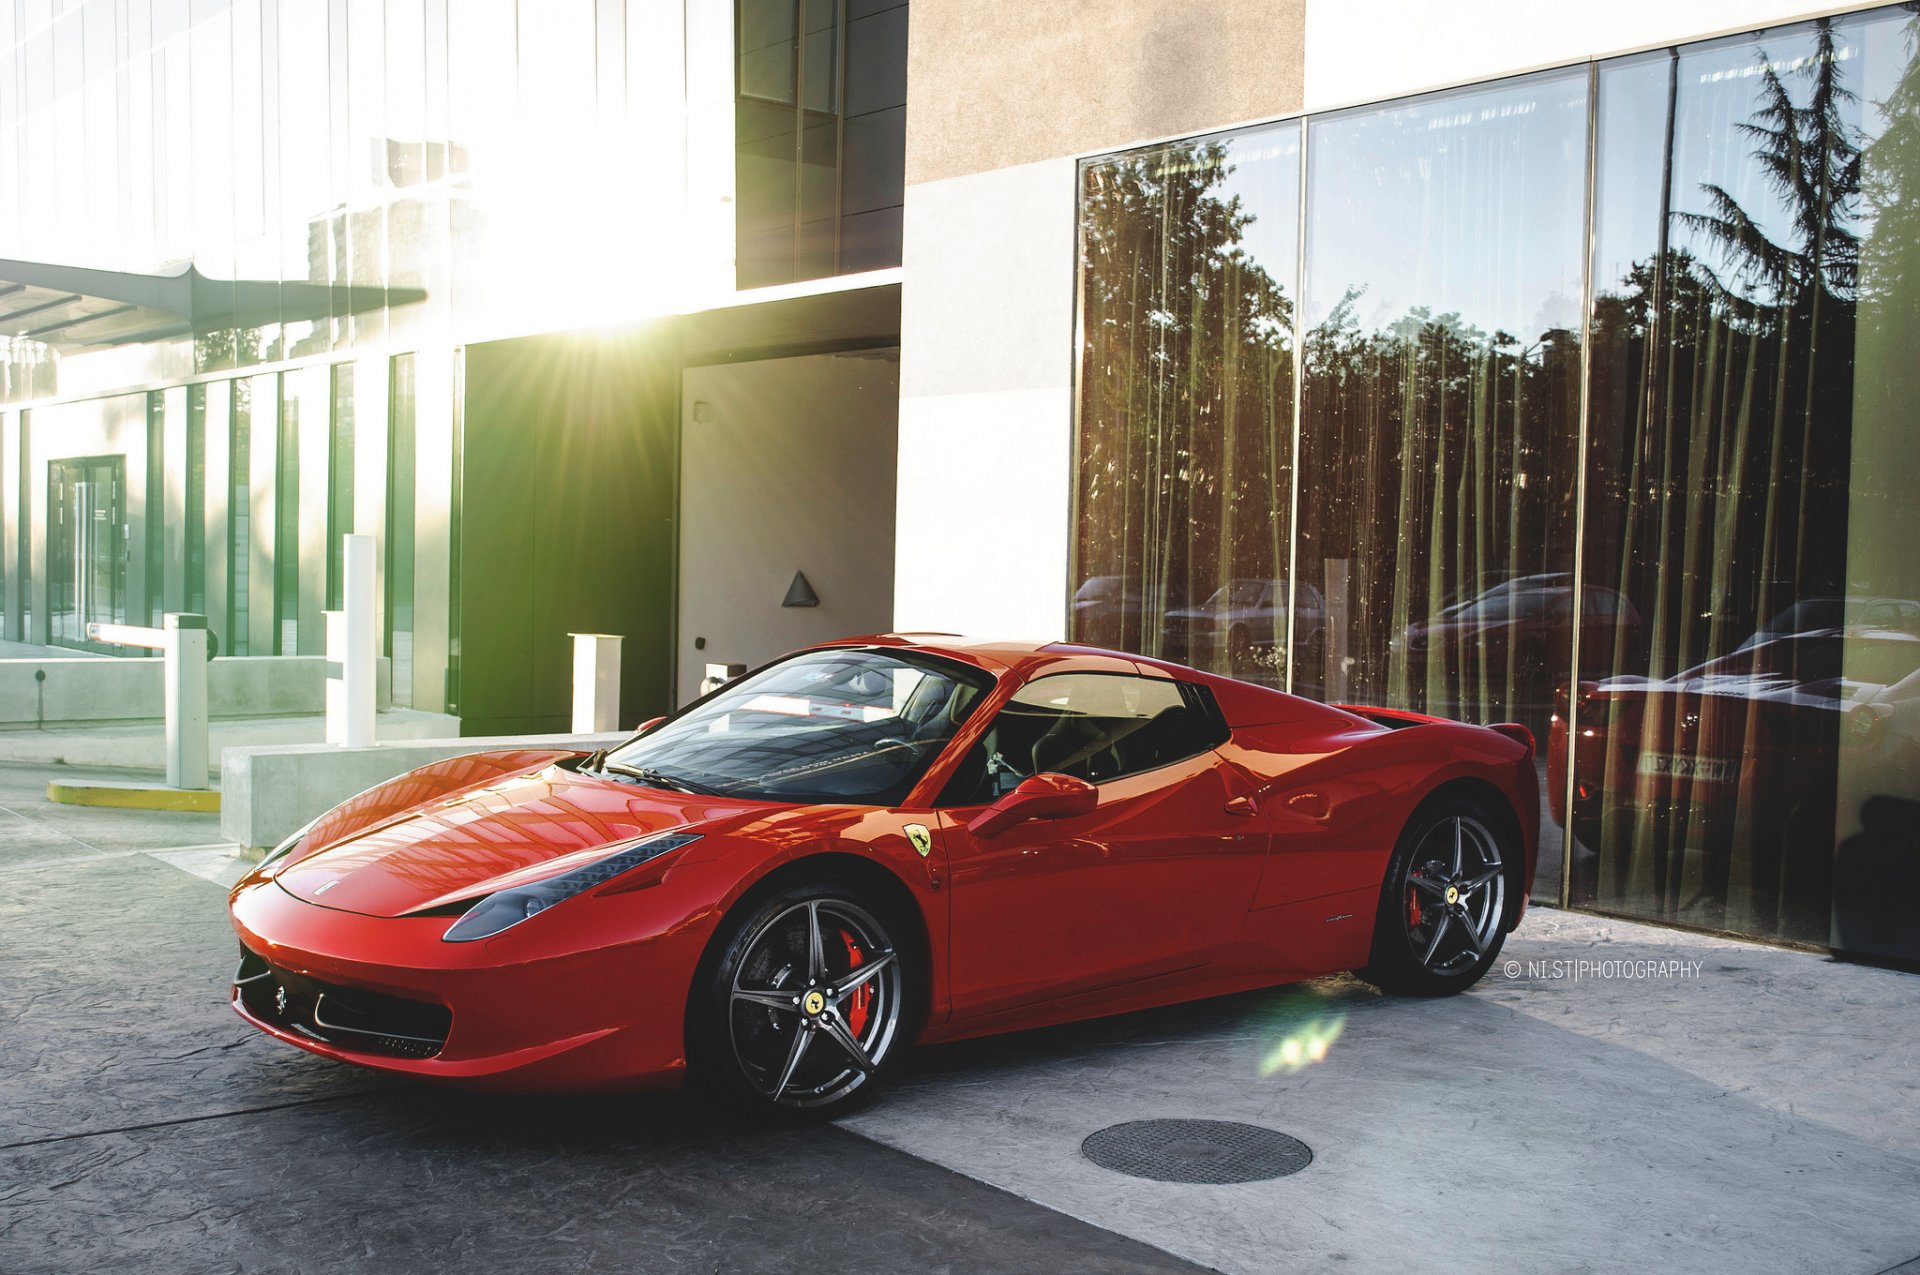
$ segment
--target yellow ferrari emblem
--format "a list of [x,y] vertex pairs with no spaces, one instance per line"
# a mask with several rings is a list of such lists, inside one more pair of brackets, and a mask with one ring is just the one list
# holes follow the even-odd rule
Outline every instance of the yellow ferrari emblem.
[[803,1000],[802,1007],[809,1016],[818,1016],[825,1007],[825,999],[823,994],[817,989],[808,992]]
[[904,832],[911,845],[922,858],[928,857],[931,851],[932,841],[930,833],[926,826],[916,823],[905,824]]
[[1449,886],[1445,893],[1445,902],[1450,905],[1457,903],[1459,898],[1459,890],[1455,887]]

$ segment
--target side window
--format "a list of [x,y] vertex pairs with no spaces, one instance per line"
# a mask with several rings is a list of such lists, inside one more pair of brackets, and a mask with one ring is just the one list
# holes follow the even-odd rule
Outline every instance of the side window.
[[992,802],[1033,774],[1048,772],[1068,774],[1097,784],[1148,770],[1204,752],[1225,737],[1205,691],[1169,680],[1121,674],[1059,674],[1038,678],[1024,686],[1004,706],[949,783],[939,804],[966,805]]

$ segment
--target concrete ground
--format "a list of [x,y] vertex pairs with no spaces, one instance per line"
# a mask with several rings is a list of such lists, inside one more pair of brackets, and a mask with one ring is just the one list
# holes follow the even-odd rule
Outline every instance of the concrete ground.
[[[244,1026],[224,1005],[233,954],[221,887],[241,866],[217,840],[217,817],[57,807],[44,802],[45,766],[0,769],[0,1271],[699,1270],[984,1271],[1617,1270],[1884,1272],[1920,1254],[1920,978],[1781,950],[1536,909],[1493,974],[1470,995],[1438,1002],[1382,998],[1350,977],[925,1052],[900,1088],[838,1126],[767,1131],[682,1099],[494,1099],[385,1080],[283,1047]],[[1180,1186],[1120,1177],[1080,1158],[1080,1140],[1109,1124],[1156,1115],[1252,1120],[1304,1139],[1315,1160],[1297,1176],[1237,1187]],[[1290,1070],[1287,1041],[1333,1038],[1325,1060]]]

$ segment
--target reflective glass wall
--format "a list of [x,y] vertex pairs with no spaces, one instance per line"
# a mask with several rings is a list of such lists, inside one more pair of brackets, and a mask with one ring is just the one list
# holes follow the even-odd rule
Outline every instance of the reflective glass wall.
[[[1920,363],[1920,18],[1901,6],[1089,161],[1082,169],[1082,290],[1073,634],[1327,697],[1533,727],[1547,794],[1541,894],[1596,909],[1906,960],[1920,955],[1920,501]],[[1239,283],[1256,261],[1276,284],[1263,311]],[[1279,152],[1294,156],[1289,181],[1268,175]],[[1271,376],[1250,375],[1253,353],[1270,355]]]
[[1599,908],[1846,948],[1882,948],[1913,931],[1915,798],[1920,795],[1920,581],[1913,353],[1920,343],[1920,224],[1920,75],[1912,14],[1893,10],[1623,60],[1598,69],[1598,153],[1585,576],[1615,596],[1621,615],[1573,694],[1572,898]]
[[1072,602],[1073,632],[1081,640],[1235,669],[1236,674],[1277,685],[1283,677],[1292,475],[1300,182],[1300,127],[1288,126],[1186,144],[1087,165],[1083,172],[1082,419],[1079,453],[1079,574]]
[[737,282],[742,289],[897,266],[902,256],[908,0],[737,0],[735,141]]

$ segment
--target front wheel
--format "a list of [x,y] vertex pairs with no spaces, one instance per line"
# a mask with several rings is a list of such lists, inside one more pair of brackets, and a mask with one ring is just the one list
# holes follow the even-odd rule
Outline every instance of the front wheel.
[[884,908],[839,885],[807,884],[783,889],[741,916],[729,919],[717,959],[707,963],[690,1014],[689,1062],[698,1081],[750,1107],[773,1113],[834,1115],[868,1097],[905,1051],[912,1020],[909,998],[914,984],[903,967],[912,952],[896,941],[902,927],[883,921]]
[[1496,829],[1502,825],[1478,804],[1464,798],[1449,798],[1421,807],[1403,833],[1386,873],[1368,967],[1356,973],[1387,992],[1430,996],[1454,994],[1474,985],[1492,964],[1504,942],[1507,923],[1509,870],[1519,851]]

